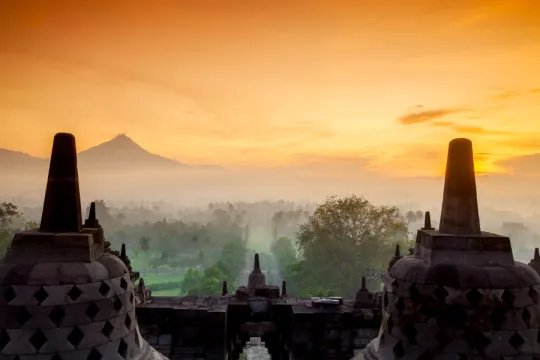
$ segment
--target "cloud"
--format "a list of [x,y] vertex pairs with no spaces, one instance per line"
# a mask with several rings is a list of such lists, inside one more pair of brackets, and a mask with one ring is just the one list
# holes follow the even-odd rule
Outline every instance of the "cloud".
[[451,127],[455,125],[455,123],[447,121],[433,121],[429,123],[431,126],[440,127]]
[[441,127],[445,127],[452,128],[456,132],[462,134],[475,134],[498,135],[511,135],[515,132],[511,132],[502,130],[494,130],[486,129],[485,127],[475,126],[460,125],[453,122],[447,121],[433,121],[429,123],[430,126]]
[[516,90],[509,90],[502,92],[496,94],[490,97],[493,100],[507,100],[523,96],[538,94],[540,94],[540,88],[532,88],[534,89]]
[[530,176],[540,176],[540,153],[534,153],[525,155],[513,157],[506,159],[497,161],[496,165],[503,167],[507,171],[515,175]]
[[443,109],[426,110],[413,112],[402,116],[397,119],[398,122],[404,125],[409,125],[430,122],[437,119],[456,113],[464,111],[463,109],[457,108],[441,108]]
[[479,134],[500,135],[509,135],[514,133],[512,132],[497,130],[490,130],[483,127],[467,126],[454,125],[453,128],[457,133],[470,134]]
[[502,146],[522,151],[531,153],[540,152],[540,141],[537,139],[540,139],[540,133],[533,133],[524,134],[520,133],[513,134],[516,136],[497,142]]

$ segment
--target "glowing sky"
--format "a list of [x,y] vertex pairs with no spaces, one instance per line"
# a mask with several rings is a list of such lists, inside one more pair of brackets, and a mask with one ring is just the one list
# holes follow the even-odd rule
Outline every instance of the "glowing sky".
[[504,171],[494,164],[502,159],[540,152],[540,2],[536,0],[350,0],[302,0],[242,1],[228,0],[126,1],[83,0],[71,1],[1,1],[0,7],[0,147],[47,157],[53,133],[60,131],[74,132],[81,149],[106,141],[119,133],[125,133],[150,151],[186,162],[216,163],[227,166],[286,165],[310,162],[360,164],[392,175],[431,175],[442,171],[447,142],[453,137],[469,137],[474,141],[478,171]]

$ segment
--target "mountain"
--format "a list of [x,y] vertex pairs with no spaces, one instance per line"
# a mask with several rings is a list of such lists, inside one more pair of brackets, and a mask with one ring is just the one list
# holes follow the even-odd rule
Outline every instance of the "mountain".
[[29,171],[31,172],[35,170],[40,171],[49,164],[47,159],[45,159],[31,156],[31,155],[21,152],[0,148],[0,171],[6,172],[13,171]]
[[161,168],[165,167],[188,168],[189,166],[185,164],[148,152],[136,143],[130,138],[123,134],[117,136],[111,140],[83,151],[79,153],[78,158],[81,167],[114,167],[112,168],[133,166],[142,167],[154,167]]
[[[120,170],[124,171],[129,169],[140,170],[160,170],[205,169],[221,169],[220,167],[209,165],[188,165],[150,152],[144,149],[130,138],[122,134],[108,141],[83,151],[79,152],[78,157],[79,166],[83,171],[108,170]],[[39,170],[48,165],[48,159],[34,157],[24,153],[4,149],[0,149],[0,170],[7,171],[11,171],[22,170],[26,171]]]

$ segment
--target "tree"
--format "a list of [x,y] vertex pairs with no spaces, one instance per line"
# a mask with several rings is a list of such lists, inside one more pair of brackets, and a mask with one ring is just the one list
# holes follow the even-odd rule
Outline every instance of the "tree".
[[397,241],[402,241],[401,237],[407,233],[406,220],[397,207],[391,206],[375,206],[363,197],[353,195],[345,198],[339,198],[335,196],[328,198],[325,203],[318,206],[313,215],[309,217],[306,223],[300,225],[300,230],[297,234],[297,243],[303,255],[304,265],[301,270],[305,279],[312,279],[317,286],[320,284],[331,285],[343,296],[352,296],[360,285],[360,279],[367,269],[384,269],[391,257],[391,250]]
[[8,248],[15,233],[21,229],[29,230],[30,229],[38,228],[39,224],[35,222],[30,222],[25,219],[19,211],[17,206],[8,202],[0,202],[0,258],[3,256],[7,248]]
[[149,244],[151,240],[149,237],[144,236],[140,238],[139,242],[141,251],[144,252],[146,259],[146,263],[148,266],[148,252],[150,248]]
[[423,220],[424,216],[424,214],[423,212],[419,210],[415,211],[409,210],[405,215],[406,218],[408,223],[414,223]]
[[290,238],[286,237],[280,237],[277,241],[273,242],[270,249],[276,260],[279,266],[285,268],[291,264],[297,259],[296,252],[293,242]]

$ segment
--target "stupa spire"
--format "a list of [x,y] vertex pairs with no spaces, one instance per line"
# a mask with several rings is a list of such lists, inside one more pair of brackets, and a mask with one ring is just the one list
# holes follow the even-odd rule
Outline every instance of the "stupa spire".
[[88,220],[93,221],[97,220],[96,219],[96,206],[95,202],[91,202],[90,207],[88,218]]
[[260,263],[259,259],[259,255],[257,252],[254,257],[254,266],[253,273],[261,273]]
[[57,233],[74,232],[80,232],[82,228],[82,219],[78,176],[77,163],[77,156],[75,139],[72,134],[64,133],[58,133],[54,138],[45,197],[40,227],[41,232]]
[[442,208],[439,232],[448,234],[463,235],[478,235],[481,233],[478,208],[472,143],[469,139],[461,138],[452,140],[449,144],[442,206]]
[[432,227],[431,220],[430,212],[428,211],[426,211],[424,217],[424,228],[422,229],[429,230],[433,230],[434,228]]

